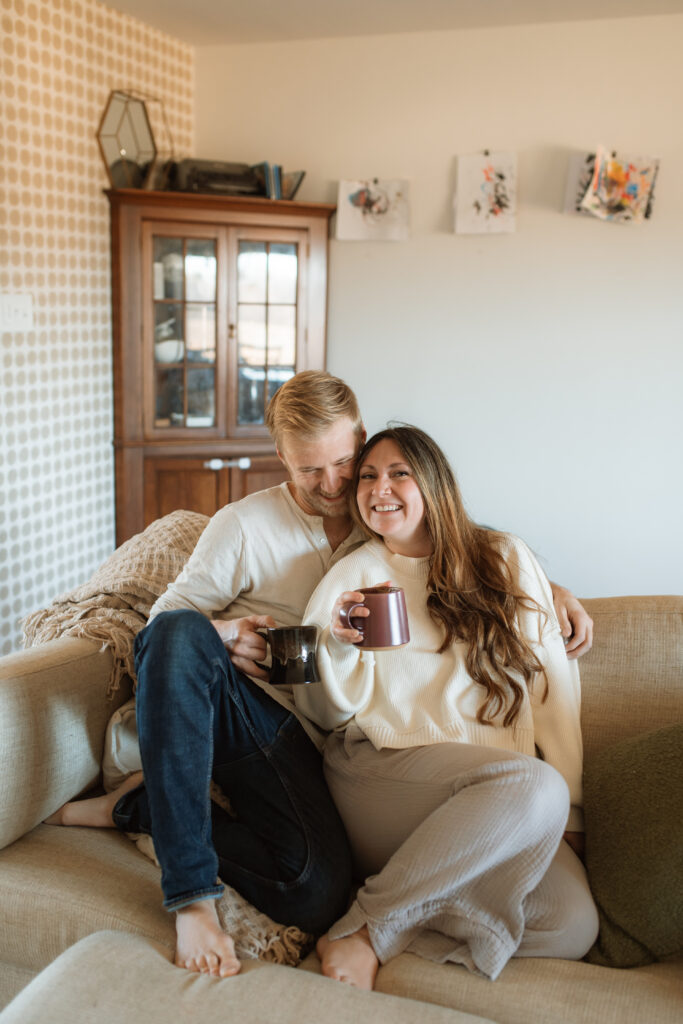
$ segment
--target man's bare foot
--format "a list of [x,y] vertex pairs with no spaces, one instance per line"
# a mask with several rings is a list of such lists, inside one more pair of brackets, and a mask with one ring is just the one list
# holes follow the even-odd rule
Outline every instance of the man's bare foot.
[[379,965],[379,961],[372,946],[367,928],[365,926],[356,932],[339,940],[330,940],[326,934],[319,939],[316,948],[322,967],[322,974],[361,989],[372,990]]
[[222,928],[218,918],[214,899],[204,899],[191,904],[176,912],[176,924],[177,944],[174,962],[176,966],[183,967],[191,971],[205,973],[218,977],[225,977],[237,974],[242,966],[236,956],[233,940]]
[[98,797],[82,800],[71,801],[65,804],[54,813],[45,819],[45,823],[53,825],[99,827],[115,827],[112,816],[116,804],[123,794],[136,787],[143,781],[143,772],[136,772],[122,783],[116,790]]

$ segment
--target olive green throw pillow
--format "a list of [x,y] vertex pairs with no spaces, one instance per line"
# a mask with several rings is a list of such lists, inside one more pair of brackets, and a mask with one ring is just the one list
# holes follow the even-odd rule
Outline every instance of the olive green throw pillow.
[[584,804],[586,839],[586,865],[593,895],[599,911],[600,929],[597,941],[586,957],[589,962],[612,967],[634,967],[683,953],[683,723],[621,742],[600,753],[586,767],[584,775]]

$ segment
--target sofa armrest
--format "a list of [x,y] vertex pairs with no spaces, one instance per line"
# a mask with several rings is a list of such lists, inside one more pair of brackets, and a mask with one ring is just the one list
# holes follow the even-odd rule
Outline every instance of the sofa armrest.
[[112,652],[83,639],[63,638],[0,659],[0,849],[19,838],[65,802],[94,785],[99,778],[104,738],[108,721],[115,709],[130,697],[130,685],[124,685],[108,697],[112,663]]

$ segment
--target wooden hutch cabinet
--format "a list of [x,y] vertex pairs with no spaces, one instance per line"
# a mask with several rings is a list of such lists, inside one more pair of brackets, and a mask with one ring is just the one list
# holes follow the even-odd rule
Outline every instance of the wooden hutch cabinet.
[[111,207],[115,466],[117,545],[174,509],[185,508],[211,515],[225,504],[287,478],[264,424],[264,409],[279,385],[299,370],[325,367],[328,224],[334,205],[124,189],[106,191]]

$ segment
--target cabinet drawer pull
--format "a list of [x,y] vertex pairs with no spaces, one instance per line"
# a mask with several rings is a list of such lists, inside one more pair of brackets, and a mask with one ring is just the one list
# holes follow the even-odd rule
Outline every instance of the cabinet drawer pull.
[[228,468],[238,468],[244,470],[251,468],[251,459],[248,457],[241,457],[233,460],[223,460],[219,458],[214,458],[204,463],[204,468],[216,471]]

